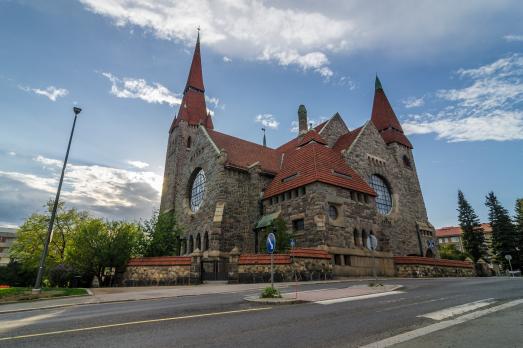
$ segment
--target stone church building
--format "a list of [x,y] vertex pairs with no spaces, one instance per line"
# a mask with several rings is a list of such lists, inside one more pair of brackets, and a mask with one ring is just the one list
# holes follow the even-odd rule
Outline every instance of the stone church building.
[[199,41],[198,37],[179,112],[170,127],[160,212],[174,214],[185,232],[181,242],[181,254],[188,254],[197,249],[203,252],[203,258],[224,258],[235,246],[243,253],[257,252],[264,236],[264,228],[269,227],[273,219],[282,218],[294,236],[298,247],[322,247],[341,254],[364,249],[370,234],[378,238],[378,250],[394,255],[410,255],[435,256],[433,225],[429,223],[412,152],[413,146],[404,133],[377,76],[370,120],[360,127],[350,129],[338,112],[322,124],[309,129],[306,106],[300,105],[297,114],[299,129],[298,136],[277,148],[271,148],[222,133],[214,129],[212,118],[206,107]]

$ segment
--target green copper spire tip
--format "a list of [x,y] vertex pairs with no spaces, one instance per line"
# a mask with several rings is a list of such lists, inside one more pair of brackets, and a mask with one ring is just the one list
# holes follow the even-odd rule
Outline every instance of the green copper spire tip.
[[379,79],[377,75],[376,74],[375,85],[375,90],[379,90],[379,89],[383,90],[383,88]]

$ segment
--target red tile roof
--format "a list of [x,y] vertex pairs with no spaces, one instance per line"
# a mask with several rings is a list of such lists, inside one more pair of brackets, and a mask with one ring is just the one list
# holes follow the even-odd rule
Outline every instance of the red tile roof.
[[[462,230],[460,226],[452,226],[448,227],[443,227],[439,229],[436,229],[436,237],[446,237],[459,236],[462,234]],[[482,223],[481,226],[484,232],[488,234],[492,233],[492,229],[489,223]]]
[[[268,198],[293,189],[315,182],[321,182],[369,194],[375,196],[374,190],[351,168],[346,163],[342,158],[340,153],[324,145],[314,142],[309,142],[308,144],[290,151],[284,156],[282,168],[264,192],[264,198]],[[283,180],[294,175],[297,176],[290,180]]]
[[133,258],[128,261],[127,266],[181,266],[186,265],[191,266],[191,256],[164,256],[162,257],[151,257]]
[[317,143],[325,145],[327,144],[323,138],[313,129],[311,129],[306,133],[300,141],[299,140],[298,146],[301,147],[307,144],[312,141],[314,141]]
[[371,117],[372,121],[384,139],[386,143],[396,142],[413,149],[412,145],[405,135],[399,121],[396,116],[391,106],[377,77],[376,78],[376,86]]
[[353,130],[339,137],[336,143],[334,144],[333,149],[337,151],[339,151],[347,149],[355,140],[359,134],[363,127],[359,127],[359,128]]
[[273,149],[238,138],[212,130],[208,130],[209,135],[219,149],[224,149],[227,153],[227,163],[234,166],[246,169],[255,163],[259,162],[262,170],[276,174],[280,169],[281,154]]

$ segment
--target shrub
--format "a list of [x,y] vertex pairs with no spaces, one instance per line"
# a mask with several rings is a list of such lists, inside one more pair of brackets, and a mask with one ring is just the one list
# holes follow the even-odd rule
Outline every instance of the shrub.
[[282,297],[279,291],[279,290],[276,289],[272,287],[267,287],[263,289],[263,290],[260,297],[263,298],[280,298]]

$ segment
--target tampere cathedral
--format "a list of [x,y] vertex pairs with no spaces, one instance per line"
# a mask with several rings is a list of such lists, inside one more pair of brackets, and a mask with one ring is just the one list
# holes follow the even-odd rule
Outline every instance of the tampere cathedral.
[[386,96],[380,81],[376,76],[374,99],[370,119],[360,127],[351,128],[337,112],[329,120],[310,129],[308,125],[307,111],[304,105],[299,106],[297,112],[299,131],[298,136],[277,148],[271,148],[222,133],[214,129],[212,118],[206,107],[199,38],[198,36],[180,109],[170,128],[160,211],[174,213],[183,230],[181,254],[188,254],[198,248],[205,257],[225,257],[235,246],[243,253],[256,253],[267,228],[275,218],[282,218],[293,235],[299,247],[321,247],[339,250],[365,249],[369,234],[377,237],[379,251],[390,251],[394,255],[413,255],[434,256],[434,227],[429,223],[412,152],[413,146],[405,134]]

